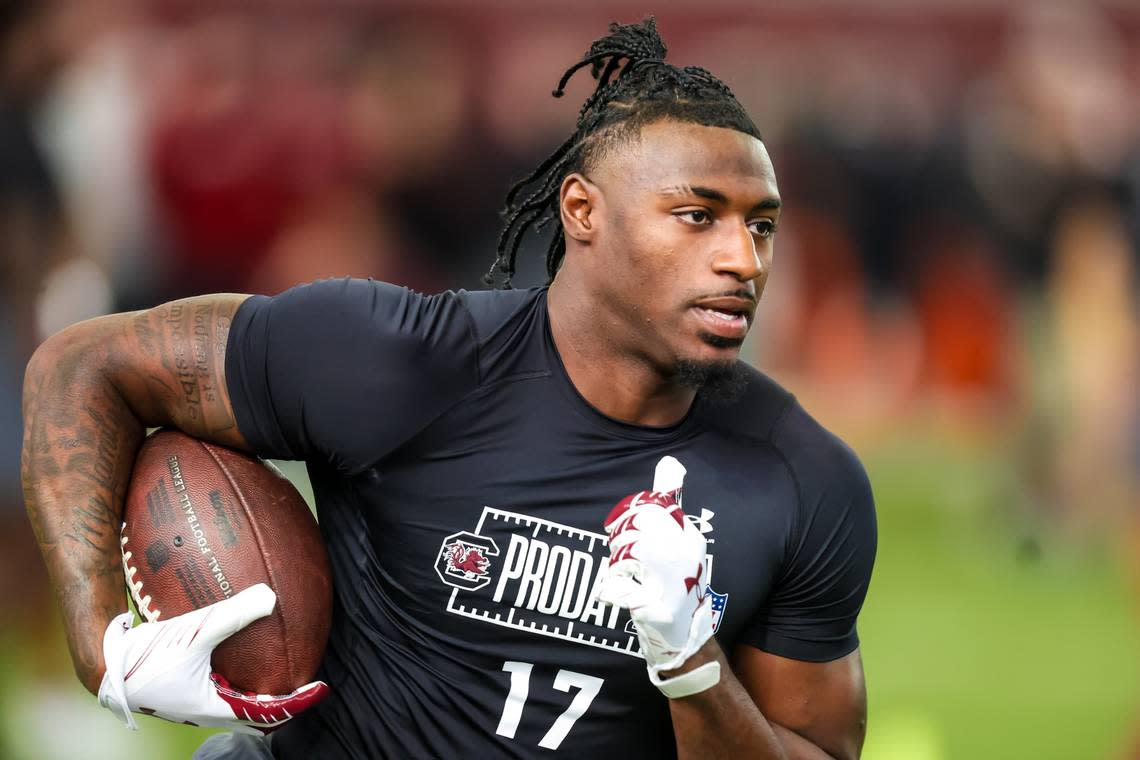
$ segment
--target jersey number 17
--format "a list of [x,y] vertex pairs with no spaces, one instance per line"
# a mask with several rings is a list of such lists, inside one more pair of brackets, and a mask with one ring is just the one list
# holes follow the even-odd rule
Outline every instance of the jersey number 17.
[[[554,689],[568,693],[572,687],[578,690],[567,708],[556,720],[540,741],[539,746],[550,750],[558,749],[575,723],[588,709],[602,687],[604,679],[568,670],[559,670],[554,681]],[[502,670],[511,674],[511,685],[496,732],[500,736],[514,739],[529,692],[530,680],[533,664],[515,661],[505,661]]]

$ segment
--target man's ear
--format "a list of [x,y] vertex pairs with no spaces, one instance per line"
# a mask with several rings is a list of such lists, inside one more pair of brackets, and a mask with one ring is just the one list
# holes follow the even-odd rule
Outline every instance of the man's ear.
[[560,211],[563,228],[568,236],[580,242],[588,244],[596,232],[598,206],[600,199],[600,189],[579,172],[570,173],[563,181],[560,190]]

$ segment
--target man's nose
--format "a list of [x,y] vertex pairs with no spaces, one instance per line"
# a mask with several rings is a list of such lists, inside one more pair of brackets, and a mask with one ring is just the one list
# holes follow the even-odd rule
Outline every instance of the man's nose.
[[726,234],[719,247],[713,262],[714,269],[719,273],[729,274],[741,282],[748,282],[759,277],[765,272],[766,266],[765,260],[754,236],[745,223],[733,226],[732,230]]

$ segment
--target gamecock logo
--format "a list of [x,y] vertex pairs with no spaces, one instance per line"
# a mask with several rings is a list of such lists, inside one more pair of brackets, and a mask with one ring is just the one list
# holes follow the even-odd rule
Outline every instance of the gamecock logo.
[[489,584],[492,579],[489,569],[491,564],[490,557],[499,556],[499,550],[493,539],[468,532],[460,532],[444,538],[435,566],[437,574],[444,583],[454,587],[470,591],[478,590]]
[[485,576],[490,561],[486,559],[478,548],[466,546],[459,542],[456,542],[447,547],[449,551],[446,572],[451,573],[461,572],[465,578],[470,579]]

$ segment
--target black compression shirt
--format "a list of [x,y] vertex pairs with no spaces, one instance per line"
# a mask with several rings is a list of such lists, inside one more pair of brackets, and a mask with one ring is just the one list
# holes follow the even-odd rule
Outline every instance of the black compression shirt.
[[593,596],[606,552],[601,522],[621,497],[650,487],[658,459],[673,454],[687,469],[682,504],[706,537],[718,640],[726,652],[743,643],[787,658],[829,662],[857,648],[856,619],[869,583],[877,539],[871,491],[862,467],[851,451],[810,417],[787,391],[751,368],[740,400],[715,406],[699,398],[682,422],[664,429],[616,422],[595,410],[576,392],[561,363],[548,328],[545,289],[425,295],[370,280],[335,280],[295,288],[275,298],[252,297],[239,308],[230,332],[226,365],[228,387],[241,432],[260,455],[306,460],[334,573],[335,599],[332,633],[320,675],[333,687],[330,698],[274,734],[274,754],[284,760],[350,758],[534,757],[557,752],[592,758],[670,757],[676,754],[667,701],[649,682],[627,612],[600,605]]

